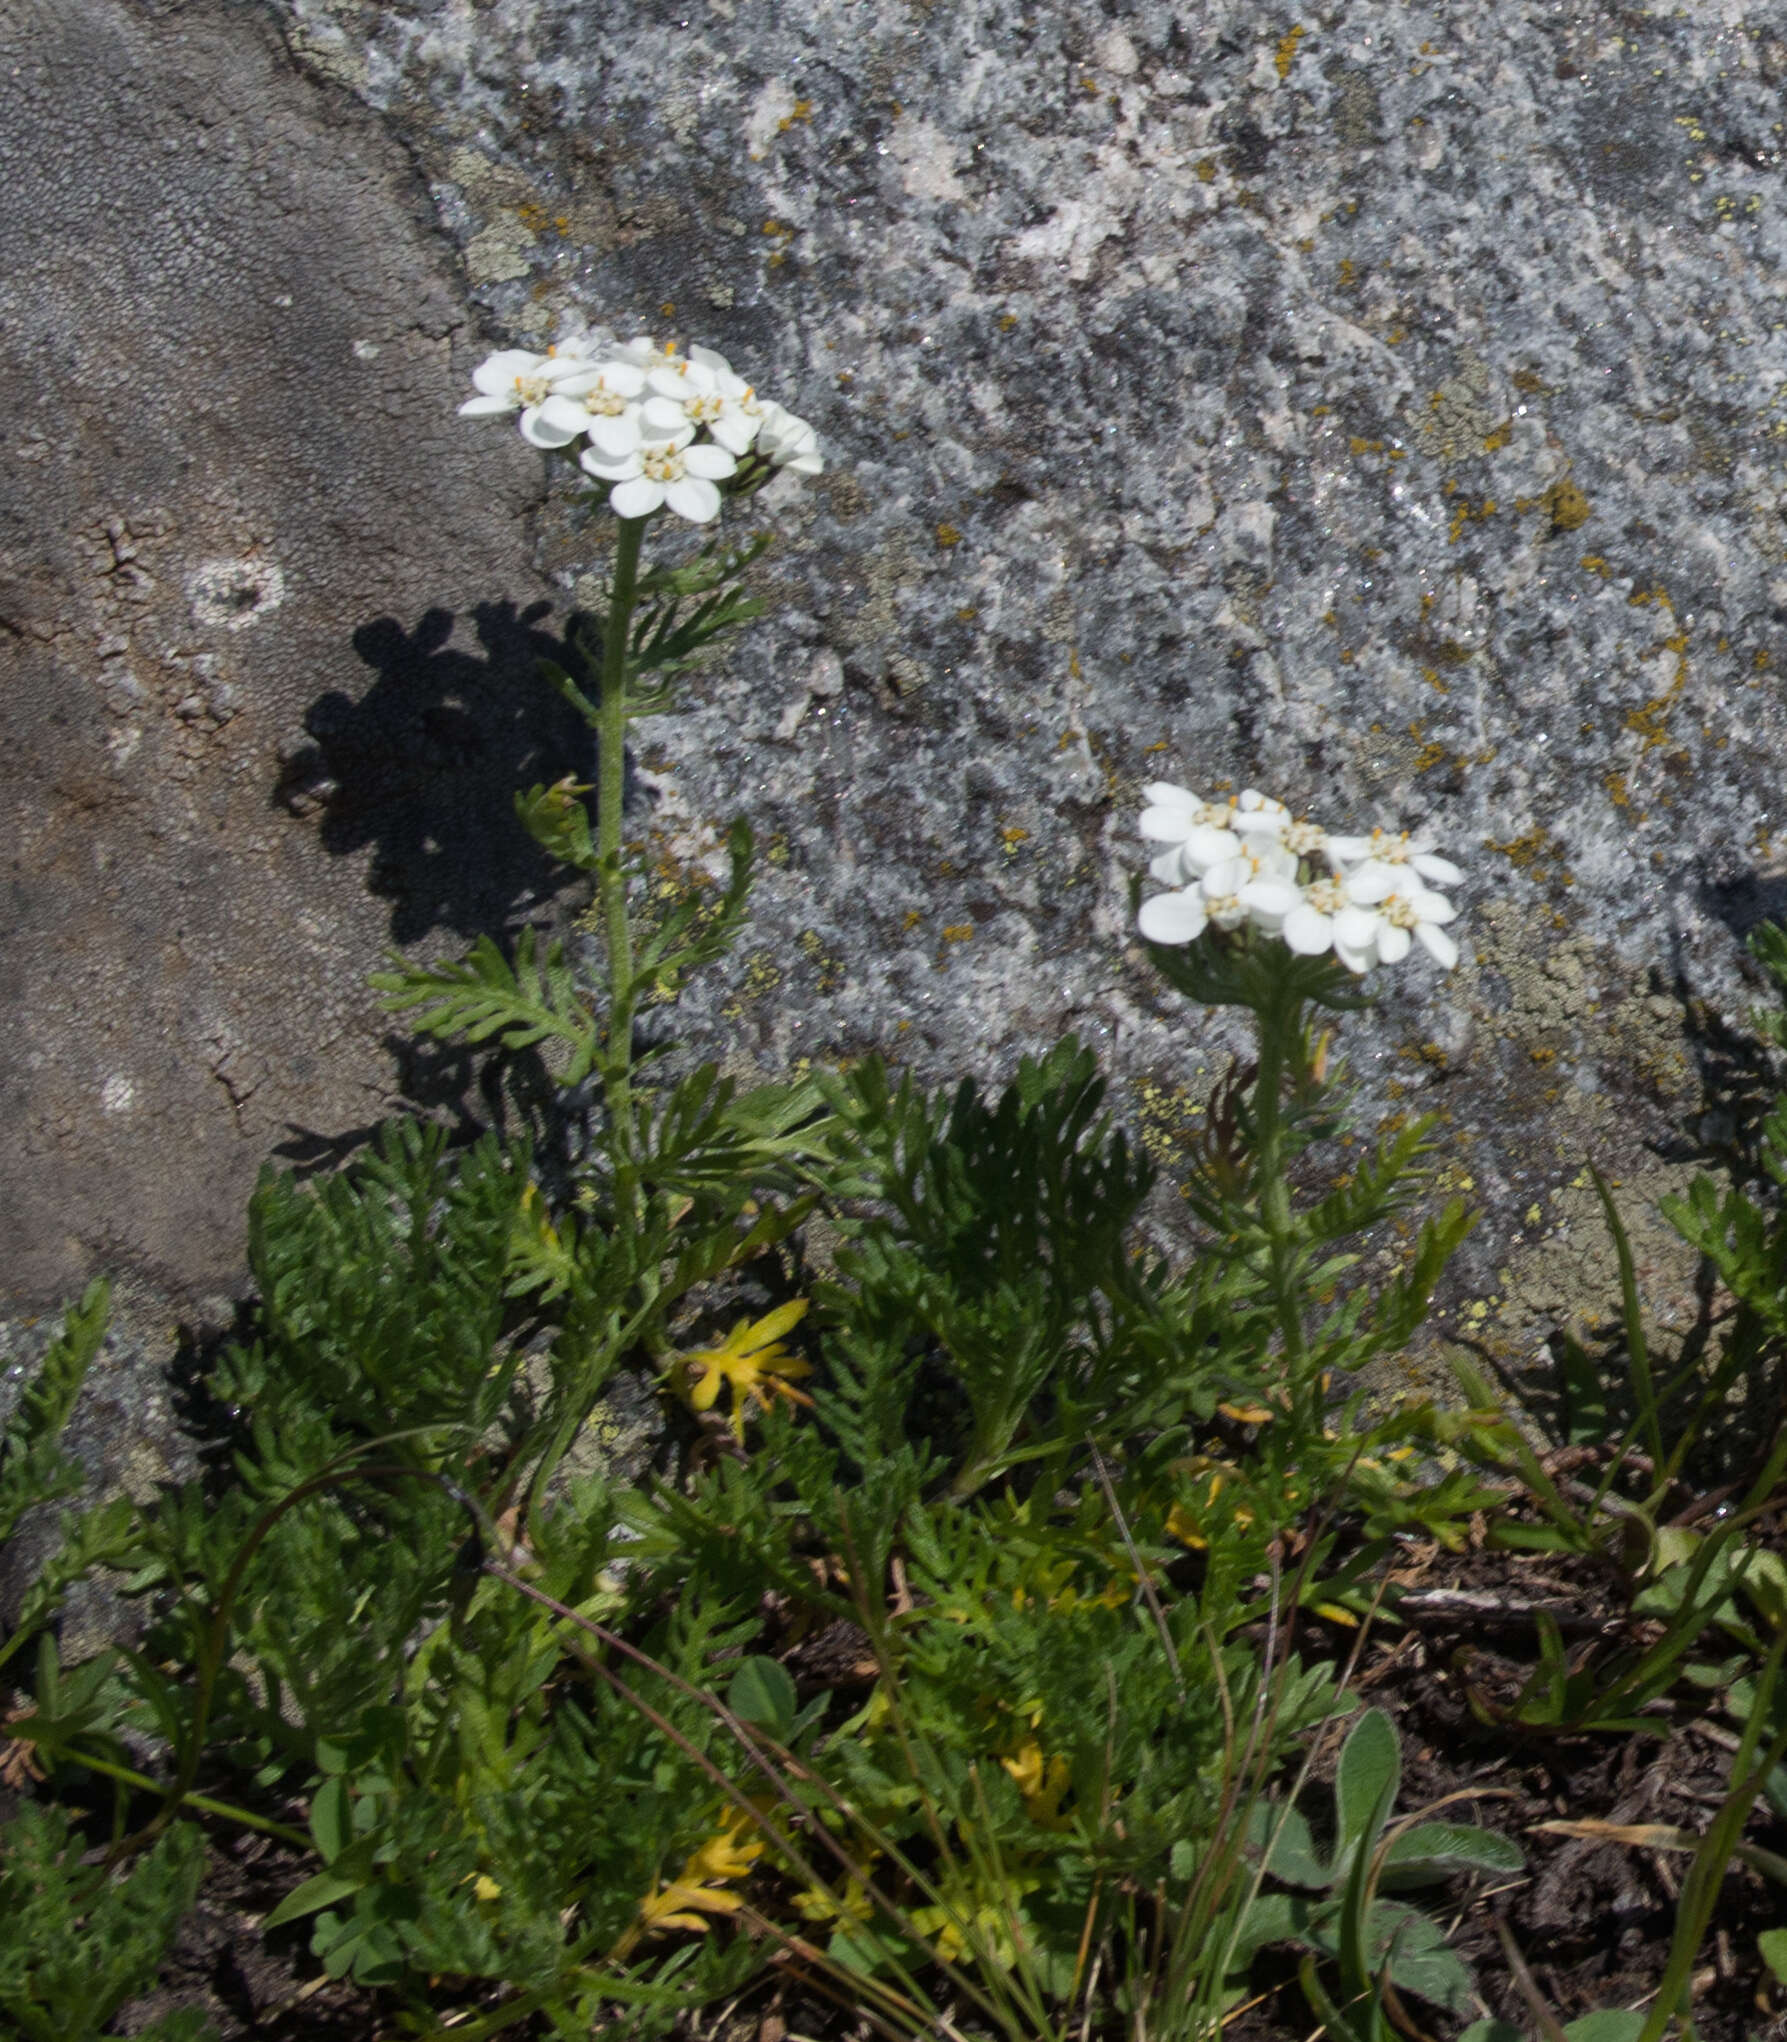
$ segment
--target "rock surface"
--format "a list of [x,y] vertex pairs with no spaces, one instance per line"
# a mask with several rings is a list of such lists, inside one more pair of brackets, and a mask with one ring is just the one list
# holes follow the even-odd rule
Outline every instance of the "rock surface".
[[451,942],[510,919],[547,878],[507,806],[566,735],[532,676],[527,516],[540,480],[524,450],[469,444],[452,410],[478,342],[411,164],[374,115],[295,71],[269,16],[238,4],[132,7],[115,0],[0,9],[0,373],[9,394],[0,480],[0,788],[8,880],[7,967],[0,985],[0,1285],[25,1304],[73,1289],[98,1267],[122,1269],[180,1299],[238,1280],[246,1196],[270,1149],[375,1120],[395,1093],[387,1031],[364,982],[389,938]]
[[[85,761],[94,793],[64,798],[62,861],[29,950],[56,1089],[32,1079],[33,1206],[71,1212],[103,1173],[122,1181],[139,1139],[103,1116],[114,1074],[156,1097],[217,1099],[231,1056],[264,1071],[245,1109],[244,1150],[277,1118],[261,1094],[303,1055],[315,1059],[302,1117],[333,1129],[366,1116],[380,1083],[359,987],[377,911],[267,804],[269,756],[132,799],[193,807],[189,847],[177,853],[202,889],[225,860],[293,875],[251,897],[290,906],[179,922],[171,881],[141,911],[161,940],[200,929],[203,970],[169,960],[156,987],[251,984],[285,1003],[265,1035],[191,993],[113,996],[167,1079],[101,1047],[81,1060],[54,1002],[99,999],[120,953],[90,848],[105,838],[111,595],[133,565],[105,534],[174,502],[175,475],[119,430],[117,457],[70,459],[59,398],[76,333],[165,420],[149,446],[201,435],[175,566],[148,561],[177,655],[269,697],[295,667],[361,695],[342,648],[382,609],[411,628],[426,605],[525,592],[521,517],[537,474],[512,434],[452,420],[455,321],[475,317],[493,340],[542,341],[593,324],[717,345],[820,429],[831,466],[818,486],[778,489],[773,619],[696,690],[691,713],[644,731],[641,779],[666,858],[709,860],[741,808],[770,849],[755,925],[728,983],[691,1017],[711,1043],[769,1066],[881,1047],[930,1076],[995,1075],[1075,1025],[1111,1056],[1126,1108],[1165,1155],[1242,1041],[1226,1017],[1188,1014],[1152,978],[1129,935],[1141,784],[1177,778],[1205,791],[1254,783],[1346,826],[1424,827],[1467,867],[1464,963],[1449,980],[1416,960],[1345,1038],[1369,1114],[1433,1108],[1448,1116],[1444,1181],[1491,1216],[1466,1251],[1459,1328],[1517,1363],[1560,1321],[1602,1310],[1611,1291],[1585,1156],[1619,1180],[1663,1325],[1697,1310],[1691,1263],[1649,1213],[1693,1157],[1709,1071],[1759,992],[1739,942],[1783,902],[1781,763],[1787,755],[1787,216],[1778,9],[1713,0],[1697,8],[1340,0],[1297,20],[1236,1],[1104,13],[982,0],[951,8],[699,0],[679,13],[620,0],[276,0],[291,49],[386,133],[285,71],[246,9],[196,6],[159,16],[80,4],[71,17],[134,40],[132,63],[81,67],[118,117],[169,38],[253,48],[269,103],[310,111],[271,174],[302,215],[287,236],[329,272],[364,262],[316,332],[292,339],[293,381],[195,420],[190,282],[82,284],[94,309],[44,330],[33,503],[61,476],[55,623],[47,649],[26,631],[7,656],[61,664],[8,760],[30,755],[35,784]],[[292,329],[248,288],[206,304],[207,378],[239,377]],[[213,732],[165,661],[120,711],[169,762]],[[241,599],[249,624],[204,623],[194,576],[211,559],[280,566],[285,608],[261,622],[266,587]],[[546,507],[535,562],[565,603],[601,552],[567,497]],[[409,204],[393,139],[426,177],[476,312],[460,313]],[[311,509],[299,476],[364,475]],[[79,929],[75,960],[51,973],[52,929]],[[255,189],[218,166],[207,209]],[[91,172],[90,243],[115,181]]]

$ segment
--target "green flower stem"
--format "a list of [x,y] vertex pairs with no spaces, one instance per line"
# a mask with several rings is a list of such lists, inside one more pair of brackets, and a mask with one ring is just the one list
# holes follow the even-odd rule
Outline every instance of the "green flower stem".
[[1310,1414],[1301,1409],[1308,1387],[1308,1347],[1302,1316],[1302,1246],[1293,1214],[1287,1176],[1288,1132],[1282,1107],[1286,1067],[1303,1031],[1303,1001],[1287,988],[1275,987],[1271,999],[1256,1010],[1259,1028],[1259,1063],[1251,1098],[1255,1143],[1255,1165],[1260,1223],[1266,1238],[1267,1275],[1282,1340],[1288,1379],[1299,1427]]
[[[11,1734],[67,1761],[141,1791],[171,1797],[171,1789],[141,1772],[80,1748],[79,1743],[64,1739],[52,1725],[34,1731],[32,1717],[15,1719],[10,1728]],[[176,1812],[182,1807],[273,1836],[307,1852],[314,1847],[308,1833],[213,1797],[189,1791],[170,1802]]]
[[636,1124],[631,1086],[632,1032],[637,996],[622,849],[626,727],[628,720],[628,651],[646,518],[619,520],[605,637],[597,726],[599,748],[596,883],[607,954],[609,1001],[602,1075],[615,1155],[617,1213],[624,1226],[632,1217],[637,1185]]

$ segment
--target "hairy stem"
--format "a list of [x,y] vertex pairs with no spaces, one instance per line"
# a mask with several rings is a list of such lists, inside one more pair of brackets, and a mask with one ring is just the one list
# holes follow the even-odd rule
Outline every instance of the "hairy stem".
[[1308,1350],[1302,1314],[1302,1250],[1295,1225],[1286,1170],[1289,1158],[1289,1131],[1283,1110],[1286,1069],[1302,1036],[1303,1002],[1289,991],[1276,987],[1269,1002],[1257,1010],[1260,1062],[1250,1101],[1254,1124],[1256,1177],[1260,1221],[1267,1240],[1267,1275],[1283,1345],[1288,1384],[1300,1421],[1308,1415],[1301,1408],[1306,1392]]
[[622,843],[625,782],[625,738],[628,715],[628,651],[646,519],[620,519],[606,626],[597,725],[599,751],[596,884],[607,958],[609,1003],[602,1075],[614,1151],[617,1215],[624,1227],[632,1217],[637,1184],[636,1127],[631,1082],[633,1018],[637,999]]

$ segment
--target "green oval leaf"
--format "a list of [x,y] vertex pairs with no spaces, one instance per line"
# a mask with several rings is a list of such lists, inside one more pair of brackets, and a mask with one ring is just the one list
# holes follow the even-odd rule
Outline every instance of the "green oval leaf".
[[793,1680],[781,1663],[762,1655],[754,1655],[743,1660],[727,1689],[727,1705],[736,1716],[784,1743],[792,1731],[798,1700]]

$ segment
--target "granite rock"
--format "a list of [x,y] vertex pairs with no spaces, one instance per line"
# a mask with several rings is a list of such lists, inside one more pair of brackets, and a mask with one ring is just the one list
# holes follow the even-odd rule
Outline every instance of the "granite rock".
[[0,800],[6,816],[7,966],[0,984],[0,1288],[23,1305],[74,1289],[99,1267],[127,1271],[175,1304],[240,1280],[248,1189],[275,1146],[317,1147],[382,1114],[398,1093],[388,1028],[364,982],[390,938],[457,948],[473,930],[503,926],[541,896],[549,875],[512,817],[511,791],[571,762],[564,718],[532,674],[546,591],[529,566],[527,528],[540,476],[523,449],[470,442],[452,412],[479,345],[425,192],[398,142],[344,91],[298,74],[264,11],[219,0],[184,6],[68,0],[0,12],[0,356],[8,398],[0,482]]

